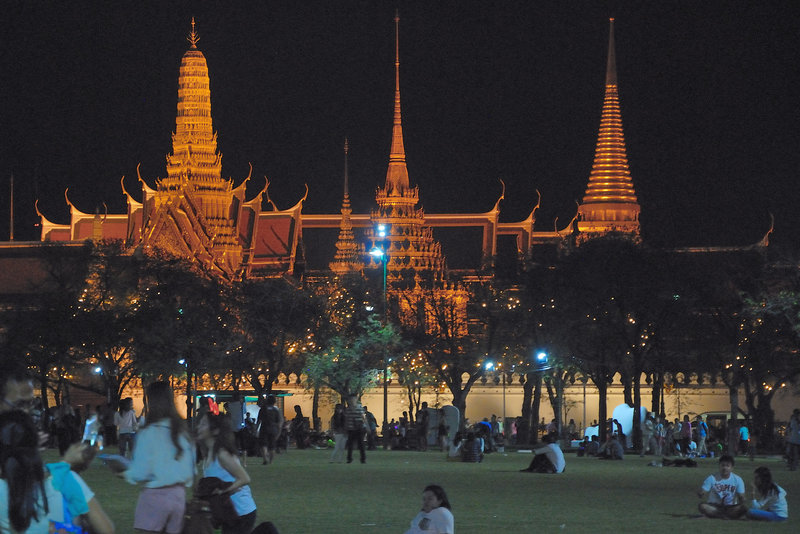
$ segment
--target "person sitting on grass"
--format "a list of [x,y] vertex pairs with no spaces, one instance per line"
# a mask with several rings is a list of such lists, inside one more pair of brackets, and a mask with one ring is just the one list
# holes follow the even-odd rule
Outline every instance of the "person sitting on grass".
[[711,518],[736,519],[745,514],[744,495],[745,488],[743,480],[737,475],[732,472],[735,461],[731,455],[722,455],[719,460],[719,473],[710,475],[705,480],[697,493],[699,498],[706,498],[707,502],[699,503],[699,510],[702,515]]
[[534,456],[528,468],[520,470],[524,472],[549,473],[554,474],[563,472],[566,464],[563,453],[556,442],[555,434],[548,434],[543,438],[544,446],[534,450]]
[[755,470],[755,477],[753,487],[753,499],[752,506],[747,512],[747,517],[751,519],[770,521],[784,521],[788,519],[788,507],[786,499],[786,491],[782,488],[773,482],[770,470],[766,467],[761,466]]
[[483,449],[482,440],[476,437],[475,433],[472,431],[468,431],[466,439],[462,444],[461,451],[461,458],[462,462],[466,462],[477,463],[482,461],[483,457]]
[[422,496],[422,507],[420,511],[411,522],[410,528],[405,534],[454,534],[454,519],[449,501],[443,487],[436,485],[429,485],[424,490]]
[[598,459],[615,460],[624,460],[624,449],[617,434],[609,435],[607,440],[599,449],[597,455]]

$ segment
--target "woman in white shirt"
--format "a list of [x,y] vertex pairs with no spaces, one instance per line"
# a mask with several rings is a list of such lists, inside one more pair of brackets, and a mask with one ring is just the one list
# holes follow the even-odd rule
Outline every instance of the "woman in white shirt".
[[173,394],[168,382],[161,381],[150,384],[146,389],[147,403],[146,424],[138,433],[131,463],[121,475],[132,484],[143,482],[145,487],[138,499],[134,520],[134,527],[137,532],[149,532],[179,534],[182,530],[186,499],[186,487],[191,487],[194,481],[195,466],[194,446],[175,407]]
[[71,470],[68,461],[71,454],[78,460],[82,462],[84,445],[74,445],[68,449],[65,461],[47,466],[52,475],[48,475],[38,451],[39,439],[38,431],[29,415],[19,410],[0,413],[0,533],[37,534],[46,534],[59,523],[71,523],[84,516],[93,532],[99,534],[114,534],[114,526],[89,488],[81,478]]
[[429,485],[423,490],[422,501],[422,508],[415,518],[411,522],[411,528],[404,534],[454,534],[454,518],[450,509],[450,504],[445,492],[441,486],[435,485]]
[[788,507],[786,499],[786,491],[782,488],[773,482],[772,476],[770,470],[766,467],[762,466],[755,469],[755,477],[753,487],[753,499],[751,507],[747,512],[747,516],[751,519],[778,522],[788,520]]

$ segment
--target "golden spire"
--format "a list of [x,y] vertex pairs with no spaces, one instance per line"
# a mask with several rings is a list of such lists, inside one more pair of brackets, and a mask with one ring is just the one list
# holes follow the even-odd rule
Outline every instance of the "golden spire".
[[349,145],[348,140],[349,139],[345,138],[344,145],[344,156],[345,154],[344,162],[344,197],[345,199],[349,197],[348,176],[348,163]]
[[[371,212],[372,227],[365,231],[368,251],[377,246],[386,253],[387,280],[391,287],[398,289],[413,289],[418,280],[424,280],[426,287],[436,287],[443,283],[446,267],[444,258],[441,253],[441,246],[434,240],[431,228],[425,225],[424,210],[415,208],[419,201],[418,187],[410,187],[406,165],[401,123],[399,81],[399,15],[395,14],[395,99],[393,133],[389,164],[385,186],[376,192],[377,209]],[[378,266],[381,262],[371,255],[367,265]]]
[[199,40],[199,35],[195,29],[195,20],[193,16],[191,22],[192,29],[190,34],[187,38],[191,45],[191,48],[196,49],[196,45]]
[[404,148],[401,117],[400,83],[399,68],[399,14],[397,10],[394,18],[395,26],[395,87],[394,108],[393,129],[390,153],[389,166],[387,171],[385,188],[388,195],[399,194],[409,188],[409,181]]
[[342,215],[338,239],[335,245],[336,249],[334,261],[329,264],[329,268],[336,273],[341,274],[359,272],[363,271],[364,265],[359,256],[359,246],[355,239],[350,216],[352,212],[349,196],[348,187],[348,160],[349,146],[348,141],[345,137],[344,148],[344,188],[341,212]]
[[626,151],[618,94],[614,36],[614,18],[610,22],[609,44],[604,102],[594,160],[586,192],[579,210],[579,229],[585,232],[601,232],[618,231],[638,234],[639,230],[638,218],[640,210],[629,170]]

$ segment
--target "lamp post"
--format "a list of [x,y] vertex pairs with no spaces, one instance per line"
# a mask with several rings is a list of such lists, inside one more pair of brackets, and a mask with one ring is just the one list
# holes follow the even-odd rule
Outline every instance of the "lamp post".
[[[376,233],[377,237],[381,238],[380,246],[374,246],[369,253],[376,259],[380,258],[382,264],[383,272],[382,283],[383,281],[383,312],[382,323],[385,328],[388,319],[387,300],[387,267],[389,256],[388,243],[386,239],[386,225],[379,223],[376,227]],[[383,448],[388,449],[387,433],[388,427],[388,368],[386,343],[384,343],[383,352],[383,419],[382,428]]]

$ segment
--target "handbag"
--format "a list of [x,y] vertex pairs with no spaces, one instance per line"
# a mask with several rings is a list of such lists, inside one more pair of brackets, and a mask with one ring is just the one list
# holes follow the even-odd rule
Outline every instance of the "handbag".
[[184,520],[184,524],[182,534],[214,534],[214,528],[211,519],[211,512],[207,502],[195,498],[187,504]]

